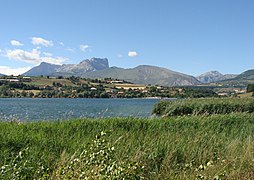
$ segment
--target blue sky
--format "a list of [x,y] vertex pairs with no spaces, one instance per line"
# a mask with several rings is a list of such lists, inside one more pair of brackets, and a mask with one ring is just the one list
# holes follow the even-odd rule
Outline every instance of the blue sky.
[[223,73],[240,73],[246,70],[254,68],[254,0],[248,0],[160,0],[72,0],[9,0],[1,1],[0,12],[0,73],[13,74],[21,73],[43,61],[60,64],[65,63],[77,63],[85,59],[93,57],[107,57],[111,66],[130,68],[143,64],[154,65],[195,76],[211,70],[217,70]]

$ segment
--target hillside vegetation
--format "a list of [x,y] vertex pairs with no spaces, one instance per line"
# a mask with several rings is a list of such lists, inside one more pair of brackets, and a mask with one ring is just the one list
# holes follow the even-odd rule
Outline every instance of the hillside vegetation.
[[108,78],[100,79],[93,79],[76,77],[72,76],[65,78],[61,76],[55,77],[46,76],[46,77],[41,76],[39,77],[27,77],[21,76],[15,77],[11,76],[7,76],[0,80],[0,97],[13,97],[48,98],[144,98],[155,97],[168,98],[179,97],[183,98],[188,97],[214,97],[218,95],[208,88],[204,89],[181,88],[181,87],[176,88],[172,87],[158,86],[139,84],[133,84],[133,83],[117,79]]

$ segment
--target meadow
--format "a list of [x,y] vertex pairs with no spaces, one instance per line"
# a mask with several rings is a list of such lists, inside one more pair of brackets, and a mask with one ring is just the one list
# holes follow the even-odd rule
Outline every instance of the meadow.
[[195,116],[180,116],[161,118],[148,118],[144,119],[134,118],[113,118],[91,119],[82,119],[48,122],[44,121],[34,122],[0,122],[0,169],[1,167],[0,179],[110,179],[222,179],[254,179],[254,113],[234,113],[225,115]]

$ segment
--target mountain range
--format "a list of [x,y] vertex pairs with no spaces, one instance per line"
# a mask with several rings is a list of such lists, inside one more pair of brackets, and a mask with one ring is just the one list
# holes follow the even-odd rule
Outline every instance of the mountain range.
[[207,72],[203,74],[200,74],[202,75],[196,77],[196,79],[200,81],[201,83],[205,83],[205,84],[209,83],[213,83],[229,79],[232,79],[236,77],[238,75],[232,74],[226,74],[224,75],[217,71],[209,71],[211,72]]
[[232,85],[247,84],[250,82],[254,81],[254,70],[250,70],[246,71],[239,75],[231,74],[226,74],[224,75],[217,71],[212,71],[202,74],[199,76],[195,77],[178,72],[173,71],[165,68],[154,66],[146,65],[142,65],[132,68],[126,69],[118,67],[109,67],[109,63],[107,58],[93,58],[84,60],[77,64],[69,64],[57,65],[44,62],[21,75],[28,76],[41,76],[39,75],[48,76],[79,76],[85,78],[110,78],[125,80],[133,83],[142,84],[160,85],[167,86],[176,86],[195,85],[200,84],[219,83],[227,85]]
[[0,73],[0,76],[5,76],[5,75]]
[[38,66],[31,69],[22,75],[29,76],[41,76],[39,75],[48,76],[78,76],[86,78],[108,78],[110,77],[116,79],[120,79],[132,82],[132,83],[143,84],[162,85],[167,86],[190,85],[195,85],[200,83],[195,77],[191,76],[164,68],[155,66],[142,65],[134,68],[127,69],[116,67],[109,67],[108,58],[94,58],[88,59],[82,61],[78,64],[72,64],[56,65],[43,62]]

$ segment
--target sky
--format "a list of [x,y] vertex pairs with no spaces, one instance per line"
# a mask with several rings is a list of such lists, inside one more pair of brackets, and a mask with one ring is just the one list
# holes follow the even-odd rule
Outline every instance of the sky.
[[153,65],[195,76],[211,70],[217,70],[224,74],[238,74],[254,67],[254,0],[248,0],[127,0],[20,0],[0,0],[1,4],[0,9],[0,73],[9,74],[20,74],[44,61],[56,64],[75,64],[85,59],[89,59],[93,57],[108,58],[110,66],[116,66],[126,68],[132,68],[139,65]]

